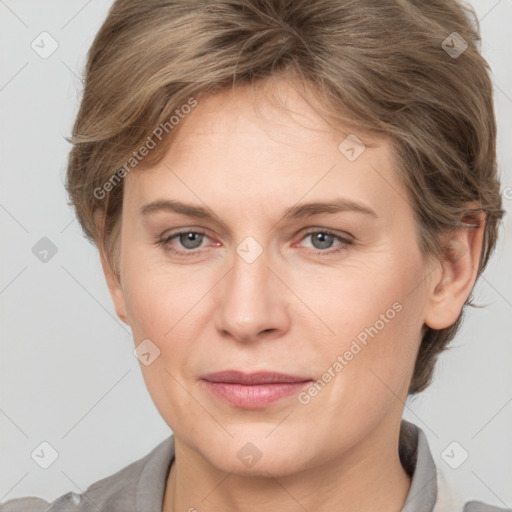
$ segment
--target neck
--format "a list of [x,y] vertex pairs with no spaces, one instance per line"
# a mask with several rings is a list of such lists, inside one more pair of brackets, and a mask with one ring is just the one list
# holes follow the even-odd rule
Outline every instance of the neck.
[[368,511],[395,512],[402,509],[410,487],[410,479],[400,462],[398,452],[399,424],[389,430],[376,429],[359,444],[320,465],[312,466],[280,478],[242,475],[220,471],[195,451],[175,438],[175,460],[168,476],[163,505],[163,512],[191,511],[214,512],[221,510],[235,510],[239,512],[256,512],[266,508],[289,512],[300,510],[331,511]]

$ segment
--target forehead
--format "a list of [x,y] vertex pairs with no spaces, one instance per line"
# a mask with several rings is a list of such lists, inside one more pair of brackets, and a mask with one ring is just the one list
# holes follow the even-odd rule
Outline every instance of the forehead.
[[285,203],[289,206],[301,200],[314,201],[342,195],[373,203],[372,209],[385,209],[404,194],[393,170],[392,156],[387,141],[358,137],[369,144],[357,160],[351,161],[339,148],[340,144],[351,132],[334,129],[311,103],[287,83],[283,82],[271,89],[254,89],[248,86],[203,97],[193,111],[182,120],[182,125],[162,161],[149,169],[138,169],[127,175],[126,200],[140,204],[162,197],[180,197],[196,204],[203,202],[214,208],[236,200],[246,208],[267,209],[273,205]]

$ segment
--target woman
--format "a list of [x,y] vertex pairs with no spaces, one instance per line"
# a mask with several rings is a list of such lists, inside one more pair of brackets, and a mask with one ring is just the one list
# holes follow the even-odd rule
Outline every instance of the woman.
[[479,36],[466,11],[456,0],[432,2],[323,0],[160,0],[117,0],[89,51],[83,100],[74,126],[66,186],[85,235],[96,243],[117,315],[131,328],[144,379],[155,405],[174,433],[142,459],[91,486],[82,496],[70,492],[52,503],[25,497],[1,505],[1,511],[246,511],[483,511],[504,510],[472,500],[453,501],[438,484],[434,462],[422,429],[402,419],[405,398],[423,391],[430,383],[436,359],[454,337],[473,288],[495,247],[502,211],[495,152],[496,131],[488,66],[476,48]]

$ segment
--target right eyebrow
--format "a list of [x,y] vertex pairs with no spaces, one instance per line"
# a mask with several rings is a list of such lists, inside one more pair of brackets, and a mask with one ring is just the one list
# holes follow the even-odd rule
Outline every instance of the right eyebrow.
[[167,200],[157,200],[143,205],[140,210],[141,215],[147,215],[159,212],[171,212],[178,213],[198,218],[205,219],[218,218],[209,208],[187,204],[179,201],[166,199]]

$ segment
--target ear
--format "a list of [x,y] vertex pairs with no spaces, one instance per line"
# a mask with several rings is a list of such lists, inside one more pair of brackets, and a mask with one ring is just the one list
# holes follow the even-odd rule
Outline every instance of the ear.
[[[108,260],[102,241],[102,236],[98,236],[97,243],[103,270],[109,291],[114,304],[117,315],[123,322],[129,325],[125,300],[122,286],[120,280],[113,270]],[[95,210],[94,217],[97,233],[101,235],[102,231],[102,210]]]
[[[473,225],[472,227],[455,229],[444,237],[446,249],[445,257],[439,262],[441,269],[440,276],[432,283],[432,287],[427,304],[424,323],[435,330],[449,327],[456,322],[467,298],[475,283],[481,255],[485,222],[485,213],[479,210],[464,215],[461,220]],[[472,208],[476,209],[479,206],[473,203],[468,205],[468,209]]]

